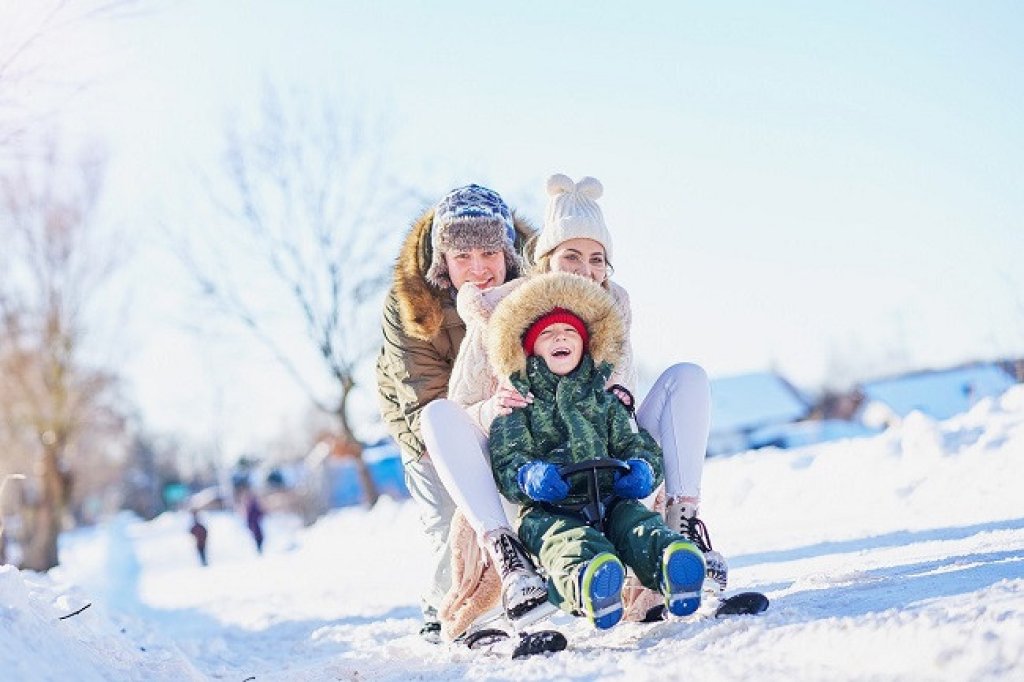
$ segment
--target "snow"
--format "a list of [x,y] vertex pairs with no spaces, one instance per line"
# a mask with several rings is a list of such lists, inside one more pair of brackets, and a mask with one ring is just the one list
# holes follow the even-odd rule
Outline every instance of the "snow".
[[[424,543],[413,504],[385,499],[372,511],[346,508],[304,530],[291,516],[268,516],[265,555],[256,555],[241,519],[228,512],[208,513],[210,567],[197,565],[185,514],[166,514],[146,524],[127,515],[63,537],[63,566],[44,575],[0,567],[0,678],[14,680],[465,680],[645,680],[678,678],[716,680],[1024,680],[1024,509],[1018,487],[1024,479],[1024,386],[1015,386],[999,398],[983,398],[968,412],[939,423],[918,412],[877,436],[788,450],[767,449],[707,461],[703,512],[716,546],[731,560],[730,592],[756,588],[768,594],[773,604],[765,615],[717,620],[701,616],[652,625],[624,624],[601,634],[563,614],[552,619],[571,642],[566,652],[519,661],[453,646],[430,645],[418,637],[417,589],[425,578]],[[70,618],[59,619],[89,603],[93,606]]]

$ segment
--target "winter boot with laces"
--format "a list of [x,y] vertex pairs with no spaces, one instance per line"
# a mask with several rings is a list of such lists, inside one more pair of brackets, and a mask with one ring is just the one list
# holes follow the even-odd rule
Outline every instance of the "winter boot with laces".
[[697,504],[690,498],[676,498],[667,500],[665,515],[668,527],[684,536],[700,549],[704,556],[708,579],[704,584],[705,589],[720,594],[726,589],[728,577],[728,566],[723,556],[713,549],[705,523],[697,517]]
[[546,582],[541,578],[529,555],[517,536],[509,529],[498,529],[487,533],[484,537],[486,549],[498,572],[502,585],[502,604],[506,615],[515,627],[522,627],[553,613],[556,607],[544,608],[548,603],[548,594]]
[[433,644],[438,644],[441,640],[441,624],[438,618],[437,611],[434,607],[423,604],[423,614],[424,622],[419,632],[420,636],[427,641]]

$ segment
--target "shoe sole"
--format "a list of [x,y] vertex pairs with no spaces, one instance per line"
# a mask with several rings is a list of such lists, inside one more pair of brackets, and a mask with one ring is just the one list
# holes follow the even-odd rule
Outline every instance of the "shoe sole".
[[546,599],[514,618],[506,617],[512,628],[518,633],[535,624],[550,617],[556,613],[560,612],[559,608]]
[[440,624],[437,624],[436,628],[428,628],[425,626],[420,630],[419,634],[422,639],[432,644],[440,644],[442,639]]
[[699,550],[694,544],[687,541],[675,541],[668,546],[663,555],[662,568],[666,607],[670,613],[676,616],[684,616],[692,614],[700,607],[702,590],[706,569],[703,558]]
[[[516,606],[509,608],[505,608],[506,614],[509,620],[514,621],[518,621],[532,611],[548,602],[548,592],[546,584],[539,578],[537,578],[538,584],[522,597],[520,602]],[[503,606],[505,602],[505,598],[503,594]]]
[[588,563],[581,580],[582,602],[583,609],[589,620],[599,629],[609,629],[621,620],[623,613],[621,591],[625,577],[625,570],[618,558],[609,553],[602,553],[595,557]]

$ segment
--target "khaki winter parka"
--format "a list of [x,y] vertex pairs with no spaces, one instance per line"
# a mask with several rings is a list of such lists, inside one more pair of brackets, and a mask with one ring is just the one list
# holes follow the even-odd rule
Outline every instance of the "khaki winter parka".
[[[395,266],[392,285],[385,301],[382,319],[383,345],[376,366],[379,402],[382,417],[400,448],[404,462],[417,461],[425,451],[420,430],[420,410],[433,400],[446,397],[450,374],[465,334],[465,326],[455,307],[455,292],[433,286],[424,278],[433,257],[430,236],[433,214],[431,207],[415,221],[401,248]],[[515,247],[519,252],[535,230],[525,221],[513,215],[517,234]],[[507,280],[520,276],[520,272],[508,272]]]

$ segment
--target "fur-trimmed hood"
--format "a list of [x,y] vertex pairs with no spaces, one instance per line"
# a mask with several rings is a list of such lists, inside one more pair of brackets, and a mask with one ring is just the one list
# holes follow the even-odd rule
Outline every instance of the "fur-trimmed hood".
[[522,336],[533,322],[556,307],[570,310],[584,321],[590,336],[588,351],[593,358],[595,366],[607,362],[613,365],[619,361],[625,344],[625,325],[620,311],[611,295],[599,285],[586,278],[571,274],[555,272],[531,277],[499,303],[490,320],[486,334],[488,355],[498,377],[506,378],[526,370],[526,357],[522,344]]
[[[432,260],[431,233],[434,211],[431,206],[413,224],[412,228],[404,240],[395,264],[393,279],[393,286],[399,307],[399,312],[403,326],[411,336],[423,340],[429,340],[437,334],[444,321],[443,303],[446,299],[451,300],[454,292],[434,286],[427,281],[425,275],[429,268]],[[516,215],[513,210],[513,221],[517,233],[515,243],[516,250],[523,254],[525,245],[536,231],[529,222]],[[506,276],[508,281],[525,273],[509,271]]]

